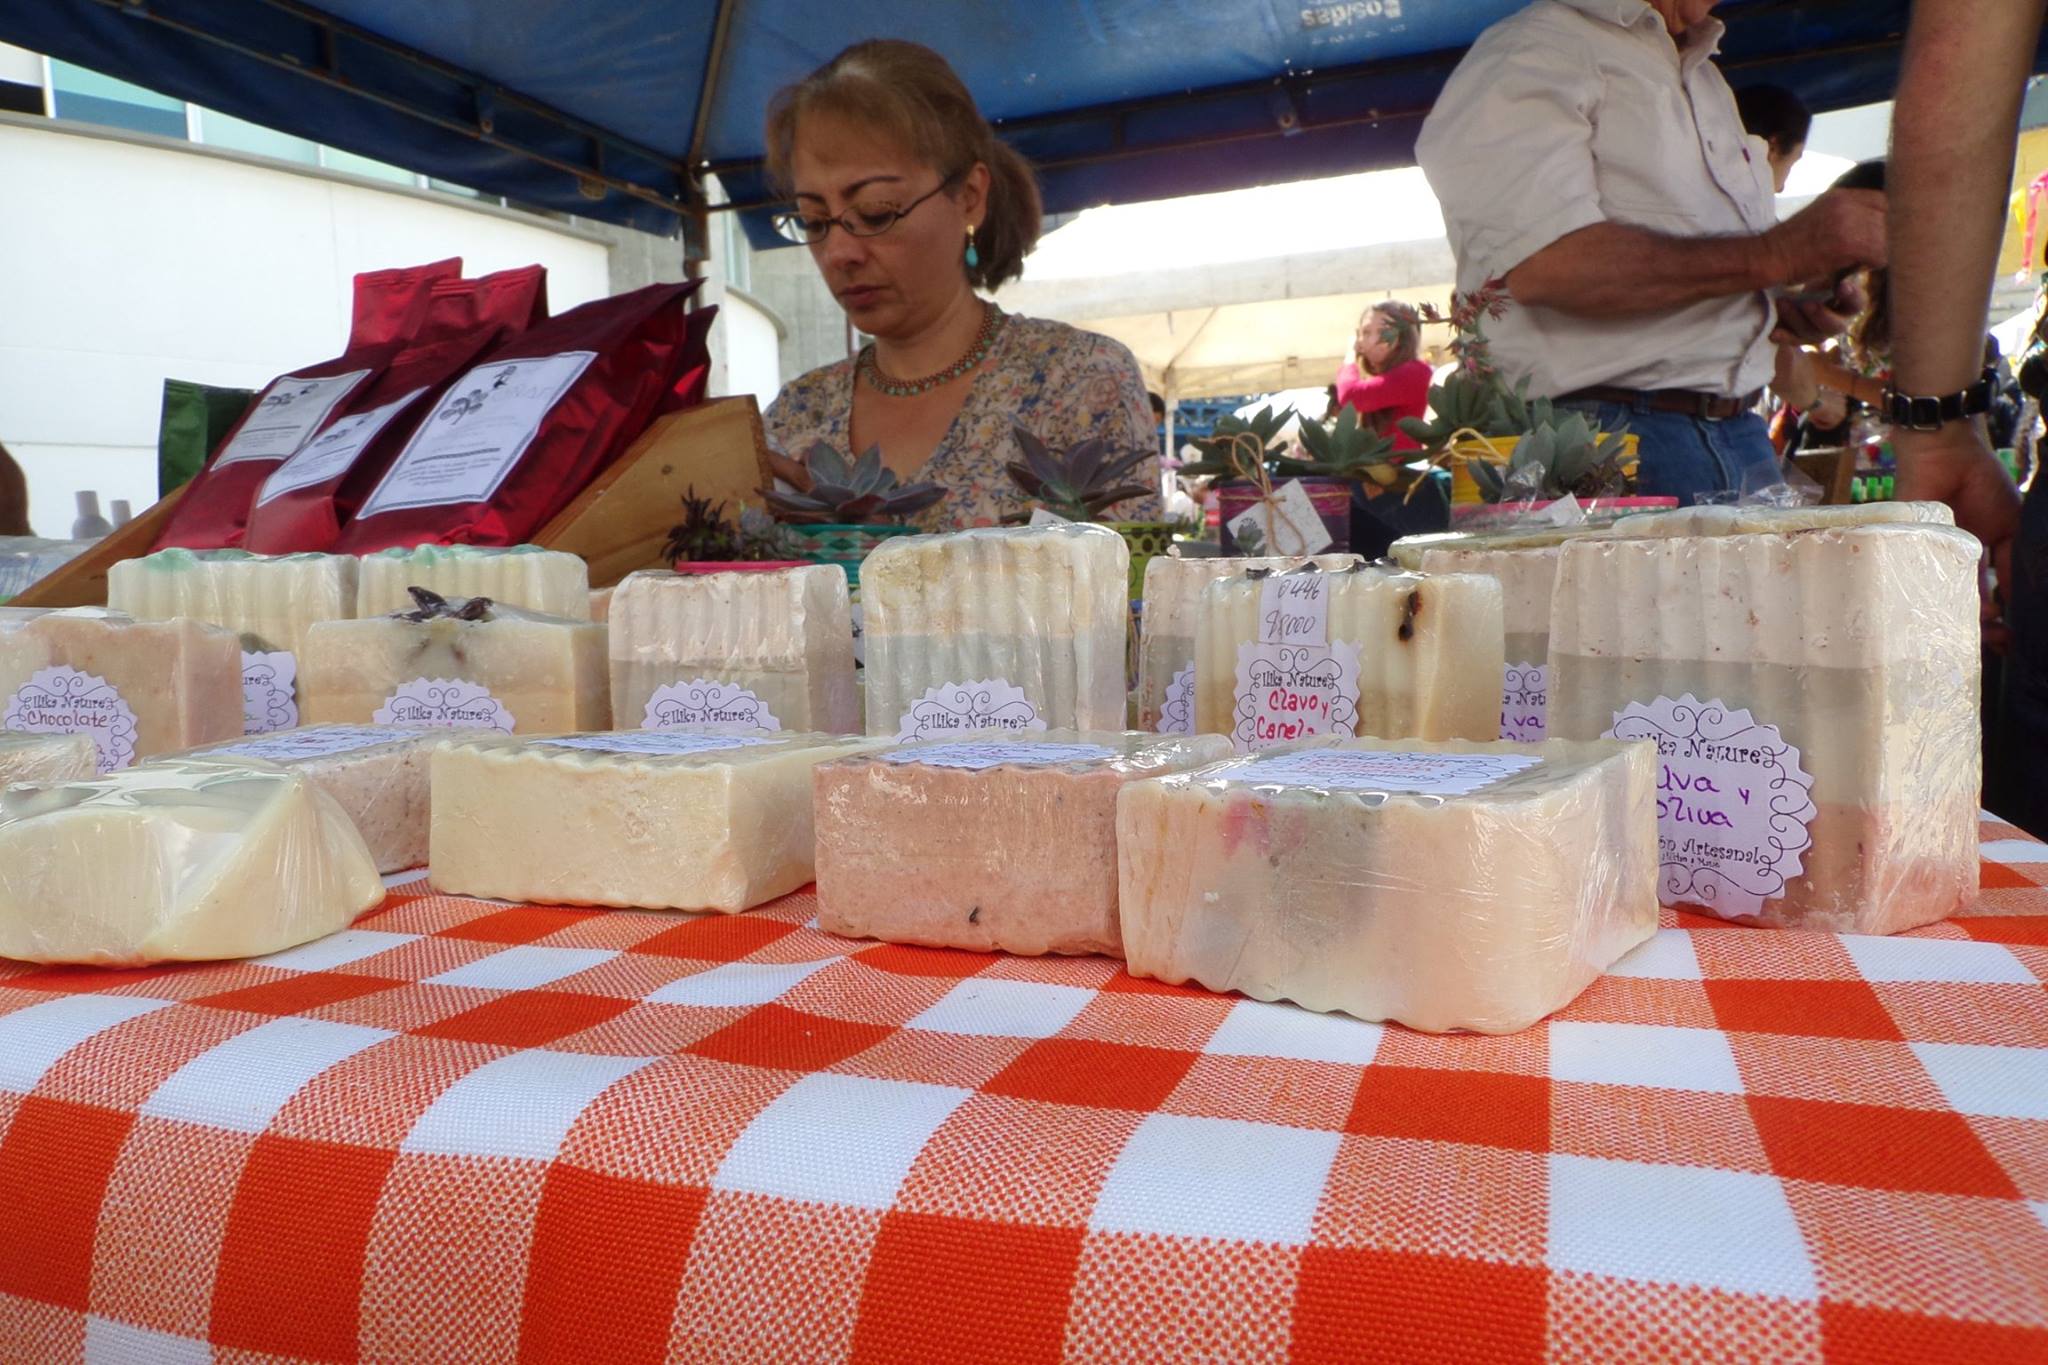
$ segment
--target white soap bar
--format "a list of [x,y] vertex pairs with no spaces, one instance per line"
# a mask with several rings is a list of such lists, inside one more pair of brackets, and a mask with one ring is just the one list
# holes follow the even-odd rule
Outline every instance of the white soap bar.
[[44,612],[26,612],[0,617],[0,729],[29,733],[82,733],[93,739],[101,772],[125,768],[138,759],[233,737],[243,732],[242,651],[234,633],[195,621],[138,622],[124,614],[93,607]]
[[383,900],[384,887],[364,842],[342,810],[310,778],[283,770],[167,760],[94,780],[56,786],[18,787],[0,795],[0,954],[30,961],[124,966],[164,960],[217,960],[276,952],[339,930]]
[[1614,522],[1596,522],[1563,527],[1547,526],[1528,526],[1507,530],[1464,531],[1431,533],[1403,537],[1392,542],[1387,556],[1400,567],[1410,571],[1423,571],[1426,554],[1439,550],[1481,550],[1496,551],[1553,548],[1575,539],[1612,535]]
[[401,727],[332,725],[294,729],[191,750],[179,757],[223,763],[272,764],[301,772],[335,800],[363,837],[381,874],[425,866],[428,851],[430,758],[433,750],[450,738],[450,731],[406,729]]
[[301,554],[267,557],[236,550],[198,551],[171,549],[113,564],[108,573],[108,606],[143,621],[189,617],[242,634],[244,650],[300,652],[307,630],[316,622],[353,617],[357,595],[357,560],[348,556]]
[[868,733],[908,739],[939,738],[990,728],[1121,730],[1127,708],[1128,550],[1119,534],[1095,525],[1063,524],[1020,528],[993,528],[886,540],[861,563]]
[[1570,1002],[1609,965],[1655,932],[1658,917],[1653,753],[1649,744],[1533,744],[1357,740],[1293,745],[1188,774],[1131,783],[1122,791],[1118,819],[1122,929],[1130,972],[1171,982],[1186,982],[1433,1031],[1518,1032]]
[[19,783],[67,782],[93,777],[97,770],[97,754],[92,739],[83,734],[31,734],[0,731],[0,789]]
[[846,576],[838,566],[809,566],[795,569],[694,575],[650,570],[629,575],[615,591],[608,618],[614,723],[629,727],[690,728],[715,724],[829,733],[859,733],[862,729],[854,685],[853,636]]
[[411,608],[408,588],[419,586],[449,599],[483,597],[532,612],[578,620],[591,619],[591,601],[587,562],[575,555],[534,546],[492,547],[422,545],[409,550],[390,549],[361,557],[356,616],[373,617]]
[[1525,741],[1542,740],[1547,731],[1548,654],[1551,602],[1560,550],[1555,546],[1514,549],[1490,548],[1431,548],[1422,555],[1422,569],[1428,575],[1477,574],[1497,580],[1503,591],[1505,653],[1500,738]]
[[[1158,555],[1147,563],[1144,582],[1137,710],[1137,728],[1154,732],[1189,733],[1193,724],[1193,685],[1197,627],[1203,593],[1209,583],[1250,569],[1287,570],[1309,561],[1301,557],[1249,557],[1177,558]],[[1350,553],[1312,556],[1312,562],[1325,571],[1340,570],[1361,562],[1361,557]]]
[[819,926],[832,933],[912,944],[1025,954],[1123,954],[1117,916],[1116,801],[1125,783],[1227,759],[1231,746],[1222,736],[1173,737],[1112,732],[1051,731],[905,746],[824,764],[815,773]]
[[[1498,736],[1500,688],[1505,656],[1501,586],[1492,579],[1470,575],[1428,577],[1364,565],[1331,574],[1303,568],[1278,575],[1256,570],[1208,585],[1197,633],[1196,730],[1230,735],[1241,753],[1313,735],[1493,739]],[[1285,642],[1275,642],[1276,596],[1320,595],[1286,611]]]
[[1839,529],[1889,524],[1954,525],[1954,512],[1945,504],[1929,500],[1838,505],[1788,507],[1705,505],[1631,515],[1614,521],[1609,534],[1624,538],[1672,538],[1761,533],[1788,534],[1804,530]]
[[489,729],[522,734],[597,729],[610,725],[605,626],[493,605],[477,620],[441,615],[423,621],[394,616],[317,624],[310,632],[301,661],[301,715],[306,724],[386,724],[461,729]]
[[1750,922],[1842,932],[1889,933],[1943,919],[1972,901],[1977,885],[1981,762],[1977,540],[1953,527],[1925,524],[1688,539],[1602,540],[1575,543],[1564,550],[1552,606],[1550,728],[1560,738],[1594,738],[1611,732],[1657,738],[1664,758],[1660,784],[1664,899]]
[[438,891],[547,903],[738,912],[798,889],[813,879],[812,768],[822,761],[879,747],[877,741],[810,734],[746,735],[730,732],[624,731],[533,740],[467,739],[440,748],[433,757],[430,880]]

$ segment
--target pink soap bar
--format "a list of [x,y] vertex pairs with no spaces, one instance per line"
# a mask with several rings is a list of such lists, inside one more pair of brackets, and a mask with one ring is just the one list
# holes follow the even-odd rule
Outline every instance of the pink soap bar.
[[996,738],[916,744],[822,764],[814,772],[818,924],[828,932],[902,943],[1032,955],[1103,953],[1121,957],[1116,832],[1117,797],[1127,782],[1201,767],[1231,755],[1226,736],[1160,736],[1113,732],[1007,732]]

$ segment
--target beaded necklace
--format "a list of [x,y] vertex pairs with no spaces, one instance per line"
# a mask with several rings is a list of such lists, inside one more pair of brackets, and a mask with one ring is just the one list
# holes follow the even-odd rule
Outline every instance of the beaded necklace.
[[948,367],[931,375],[913,380],[900,380],[885,374],[877,361],[872,343],[862,348],[857,361],[858,371],[870,387],[886,395],[899,398],[917,396],[969,373],[986,359],[1002,326],[1006,314],[993,302],[985,304],[984,320],[973,344],[965,355]]

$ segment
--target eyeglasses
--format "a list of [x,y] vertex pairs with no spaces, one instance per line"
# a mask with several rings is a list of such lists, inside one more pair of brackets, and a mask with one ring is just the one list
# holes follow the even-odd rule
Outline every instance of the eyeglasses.
[[823,242],[835,224],[852,237],[875,237],[887,232],[922,203],[953,187],[962,175],[957,172],[946,177],[932,190],[901,207],[879,202],[856,203],[838,217],[800,210],[778,213],[771,218],[772,225],[786,239],[797,244],[816,245]]

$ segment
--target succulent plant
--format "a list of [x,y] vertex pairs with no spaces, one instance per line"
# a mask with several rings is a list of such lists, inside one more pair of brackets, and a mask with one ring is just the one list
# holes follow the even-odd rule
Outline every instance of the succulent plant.
[[727,504],[699,496],[691,484],[681,498],[685,519],[670,530],[663,554],[668,562],[744,562],[799,559],[801,548],[793,544],[791,534],[755,509],[743,507],[736,521],[727,515]]
[[1214,477],[1253,480],[1258,465],[1269,462],[1271,458],[1267,453],[1282,430],[1296,416],[1292,409],[1268,406],[1261,408],[1247,419],[1232,415],[1219,419],[1210,436],[1193,442],[1203,458],[1180,466],[1179,473],[1186,477]]
[[1628,493],[1633,479],[1621,463],[1626,453],[1625,433],[1600,433],[1576,410],[1556,415],[1546,400],[1538,400],[1540,405],[1532,415],[1544,420],[1521,436],[1505,469],[1484,460],[1473,460],[1469,467],[1485,501],[1498,502],[1515,498],[1606,497]]
[[1070,521],[1092,521],[1113,504],[1153,492],[1142,482],[1121,482],[1153,454],[1147,448],[1114,456],[1106,442],[1098,438],[1083,440],[1062,453],[1055,453],[1032,433],[1018,425],[1013,432],[1024,459],[1007,463],[1007,472],[1017,485],[1049,511]]
[[883,464],[879,446],[872,446],[856,460],[851,462],[828,444],[819,441],[808,450],[803,461],[812,481],[809,492],[762,490],[768,506],[781,520],[802,524],[870,524],[895,522],[932,506],[945,497],[947,490],[932,482],[902,483]]
[[1336,478],[1359,483],[1369,481],[1381,487],[1390,487],[1402,476],[1391,438],[1365,424],[1356,410],[1347,406],[1330,426],[1311,422],[1300,423],[1299,438],[1307,460],[1282,459],[1274,472],[1284,477],[1315,476]]

